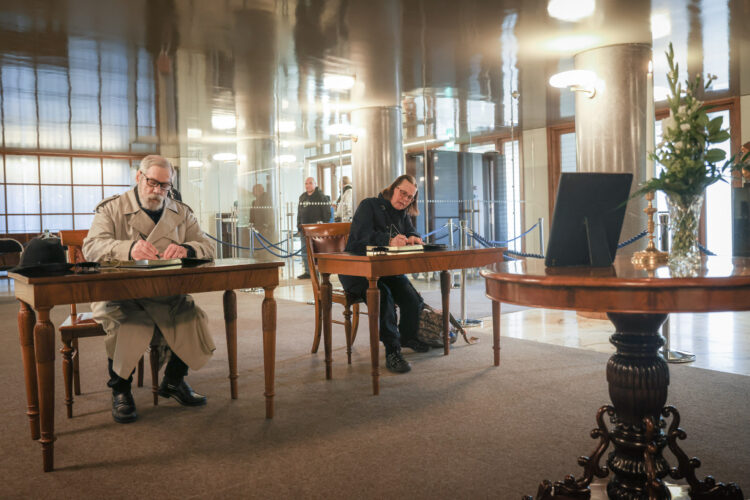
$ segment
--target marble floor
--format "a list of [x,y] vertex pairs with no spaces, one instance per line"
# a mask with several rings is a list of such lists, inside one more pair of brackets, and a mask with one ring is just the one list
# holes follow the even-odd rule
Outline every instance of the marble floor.
[[[696,354],[696,359],[687,365],[714,370],[750,376],[750,312],[733,313],[724,312],[705,314],[671,314],[669,320],[670,349],[690,352]],[[501,316],[501,335],[551,344],[608,353],[615,351],[608,339],[614,329],[608,320],[584,318],[573,311],[566,311],[543,309],[527,309],[505,314]],[[309,280],[299,280],[289,277],[302,273],[300,263],[296,262],[296,269],[283,268],[280,286],[275,293],[276,298],[312,303],[313,294]],[[483,326],[471,329],[471,335],[479,337],[484,343],[491,344],[492,326],[491,316],[483,319]],[[419,279],[412,282],[419,291],[439,290],[439,281]],[[12,280],[1,278],[0,283],[0,298],[12,300],[13,294]],[[483,289],[484,284],[480,276],[467,277],[467,287]],[[451,305],[454,311],[458,309],[458,305]]]

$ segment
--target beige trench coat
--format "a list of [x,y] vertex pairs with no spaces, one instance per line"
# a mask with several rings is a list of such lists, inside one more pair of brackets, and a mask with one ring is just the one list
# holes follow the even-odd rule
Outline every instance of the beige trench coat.
[[[123,378],[128,378],[151,341],[156,325],[161,332],[163,339],[173,352],[185,362],[190,369],[199,369],[210,359],[215,347],[207,325],[206,315],[193,301],[191,296],[178,295],[174,296],[122,301],[96,302],[91,305],[94,318],[108,334],[105,342],[108,356],[113,360],[113,370]],[[138,204],[134,189],[120,195],[106,199],[97,206],[94,220],[83,245],[83,253],[86,260],[99,262],[112,259],[127,260],[132,246],[138,239],[144,238],[155,246],[161,254],[170,243],[186,244],[192,247],[199,258],[214,258],[214,246],[200,228],[196,218],[188,206],[180,202],[167,198],[162,216],[156,225]]]

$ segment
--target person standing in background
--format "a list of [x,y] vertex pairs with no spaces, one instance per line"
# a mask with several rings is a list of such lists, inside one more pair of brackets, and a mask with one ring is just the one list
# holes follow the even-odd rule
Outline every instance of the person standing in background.
[[321,191],[317,186],[314,178],[308,177],[305,181],[305,191],[300,195],[299,199],[297,219],[297,224],[298,230],[302,244],[302,252],[301,254],[305,270],[302,275],[297,276],[298,279],[310,279],[310,273],[305,242],[300,226],[306,224],[330,222],[331,216],[331,205],[330,198]]
[[351,182],[348,176],[342,176],[342,191],[336,202],[335,207],[334,222],[348,222],[352,220],[352,187]]

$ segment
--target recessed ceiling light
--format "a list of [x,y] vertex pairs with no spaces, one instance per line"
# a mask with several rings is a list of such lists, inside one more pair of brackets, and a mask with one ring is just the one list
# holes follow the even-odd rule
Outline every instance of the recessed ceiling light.
[[236,127],[236,119],[234,115],[226,114],[217,113],[213,114],[211,119],[212,127],[217,130],[227,130],[232,129]]
[[328,74],[324,76],[324,88],[331,90],[348,90],[352,88],[355,81],[354,77],[349,75]]
[[188,167],[192,167],[194,168],[203,166],[203,162],[199,160],[188,160]]
[[237,159],[237,155],[233,153],[217,153],[212,156],[213,160],[218,161],[233,161]]
[[593,14],[595,7],[595,0],[550,0],[547,9],[550,16],[565,21],[577,21]]

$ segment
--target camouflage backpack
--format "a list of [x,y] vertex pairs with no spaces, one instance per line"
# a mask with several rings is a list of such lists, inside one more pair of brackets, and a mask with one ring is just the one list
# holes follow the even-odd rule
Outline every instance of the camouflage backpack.
[[[433,347],[443,347],[443,316],[441,311],[438,311],[426,304],[424,304],[419,316],[419,324],[417,334],[418,340]],[[451,313],[449,317],[450,324],[449,337],[451,343],[455,343],[459,331],[467,344],[472,344],[479,341],[476,337],[468,338],[465,331]]]

